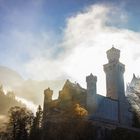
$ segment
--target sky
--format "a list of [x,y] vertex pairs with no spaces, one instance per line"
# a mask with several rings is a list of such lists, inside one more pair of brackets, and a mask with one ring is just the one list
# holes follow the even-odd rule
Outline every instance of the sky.
[[24,79],[45,80],[67,79],[68,78],[79,83],[84,87],[86,87],[85,77],[91,73],[92,73],[98,77],[97,89],[99,94],[105,94],[105,74],[103,70],[103,64],[107,63],[106,51],[112,47],[112,45],[121,50],[121,56],[120,61],[125,64],[126,68],[125,75],[125,83],[130,82],[133,73],[140,75],[139,65],[140,65],[140,9],[139,11],[140,4],[140,0],[67,0],[0,0],[0,66],[6,66],[18,72]]

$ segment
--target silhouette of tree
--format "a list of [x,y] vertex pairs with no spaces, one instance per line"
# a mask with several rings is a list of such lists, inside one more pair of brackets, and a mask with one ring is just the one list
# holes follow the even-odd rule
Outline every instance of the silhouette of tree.
[[17,106],[10,108],[9,112],[9,116],[8,131],[10,135],[10,139],[13,140],[27,140],[29,135],[31,126],[33,119],[33,113],[25,108],[26,107],[20,107]]
[[36,115],[33,120],[33,123],[31,128],[30,139],[33,140],[37,140],[41,139],[41,128],[42,120],[43,112],[41,106],[39,105],[37,110]]

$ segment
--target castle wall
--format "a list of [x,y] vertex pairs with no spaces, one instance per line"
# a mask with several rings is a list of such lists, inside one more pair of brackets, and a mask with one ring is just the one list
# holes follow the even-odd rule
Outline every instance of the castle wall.
[[118,122],[118,102],[117,100],[113,100],[109,98],[107,98],[103,96],[99,95],[97,95],[98,100],[99,104],[97,111],[92,115],[97,119],[102,119],[109,120],[114,122]]

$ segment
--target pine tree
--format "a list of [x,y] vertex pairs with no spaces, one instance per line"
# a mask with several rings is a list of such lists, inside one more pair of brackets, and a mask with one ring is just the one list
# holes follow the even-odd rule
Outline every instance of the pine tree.
[[10,135],[10,139],[13,140],[27,140],[28,138],[31,127],[32,122],[33,118],[33,114],[32,112],[28,110],[24,107],[20,108],[22,107],[15,106],[15,107],[10,108],[9,113],[9,118],[8,129],[7,129]]
[[30,135],[30,139],[33,140],[37,140],[41,139],[41,130],[42,118],[43,112],[41,106],[39,105],[37,110],[36,115],[34,118],[32,127]]

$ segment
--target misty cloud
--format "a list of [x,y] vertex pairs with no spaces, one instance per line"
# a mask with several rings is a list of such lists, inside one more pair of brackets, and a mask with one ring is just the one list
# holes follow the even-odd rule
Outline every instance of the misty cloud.
[[[140,34],[131,30],[120,28],[114,25],[119,24],[126,24],[128,19],[126,12],[123,9],[114,7],[113,5],[93,5],[78,13],[68,18],[66,23],[66,27],[63,31],[63,41],[57,45],[64,51],[57,52],[58,56],[54,58],[52,57],[48,57],[47,52],[45,57],[41,54],[39,58],[38,55],[26,64],[26,69],[29,75],[35,79],[41,79],[39,80],[48,79],[58,79],[65,78],[69,76],[71,80],[80,82],[84,88],[86,83],[85,80],[85,76],[92,72],[94,74],[98,76],[98,87],[99,93],[105,94],[105,76],[102,65],[107,63],[106,54],[105,52],[114,45],[121,50],[121,60],[126,66],[126,71],[125,75],[126,81],[130,81],[133,73],[139,74],[137,67],[140,60],[139,59],[135,60],[133,58],[135,54],[140,52],[139,45],[140,41]],[[52,49],[55,53],[57,47]]]
[[[107,63],[106,54],[105,52],[114,45],[121,50],[121,60],[126,66],[126,70],[125,77],[126,81],[130,81],[132,77],[132,73],[140,74],[137,68],[140,61],[140,59],[134,60],[133,58],[135,54],[140,52],[139,46],[140,42],[140,33],[130,30],[122,28],[115,26],[117,20],[117,24],[126,24],[126,20],[128,20],[126,13],[123,9],[114,7],[111,5],[93,5],[82,12],[69,18],[67,22],[67,27],[65,30],[65,45],[73,50],[72,54],[68,56],[65,60],[65,65],[63,65],[65,70],[69,76],[80,82],[84,87],[85,83],[85,76],[91,72],[98,76],[98,92],[105,95],[105,76],[102,65]],[[111,11],[116,16],[110,16]]]
[[[139,74],[140,72],[137,67],[140,63],[140,58],[134,59],[135,55],[140,53],[139,45],[140,43],[140,33],[127,29],[121,27],[122,24],[126,24],[129,19],[126,12],[120,7],[117,8],[112,5],[93,5],[88,7],[82,11],[75,14],[67,18],[66,23],[66,27],[62,30],[63,34],[61,34],[59,39],[54,33],[47,29],[43,31],[38,32],[34,32],[31,30],[26,31],[15,29],[9,31],[4,33],[0,38],[4,46],[9,46],[9,49],[5,50],[7,57],[5,61],[8,65],[21,73],[26,79],[29,78],[36,80],[57,80],[69,78],[74,81],[77,81],[85,87],[86,83],[85,80],[85,76],[91,73],[98,76],[98,92],[105,95],[105,76],[102,65],[107,63],[106,51],[114,45],[121,50],[121,59],[120,61],[126,65],[126,71],[125,75],[126,81],[130,81],[133,73]],[[40,93],[35,95],[31,95],[36,98],[40,96]],[[33,18],[34,23],[39,19]],[[10,60],[8,56],[12,56]],[[47,84],[44,86],[47,88]],[[29,23],[32,25],[33,23]],[[23,93],[20,94],[23,95]],[[30,98],[29,95],[27,95]]]

